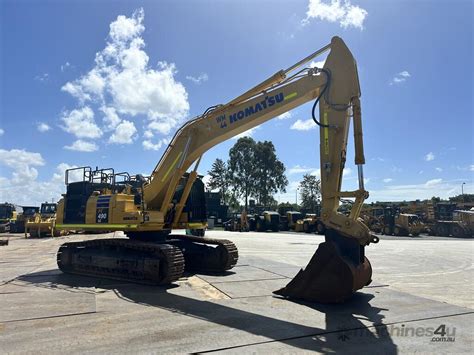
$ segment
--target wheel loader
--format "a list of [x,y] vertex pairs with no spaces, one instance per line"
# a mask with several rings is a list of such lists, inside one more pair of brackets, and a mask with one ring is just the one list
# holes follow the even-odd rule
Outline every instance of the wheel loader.
[[[341,38],[333,37],[330,43],[285,70],[281,70],[259,84],[225,104],[211,106],[204,113],[185,123],[176,133],[149,178],[126,173],[117,173],[112,169],[94,169],[83,167],[77,170],[82,174],[82,180],[75,182],[67,181],[71,168],[66,173],[67,191],[58,204],[56,226],[57,230],[116,230],[125,232],[125,238],[106,238],[64,243],[60,248],[57,257],[59,267],[63,272],[100,277],[113,278],[156,285],[167,285],[179,279],[184,271],[222,273],[234,267],[238,260],[238,250],[231,241],[171,233],[175,229],[191,229],[204,231],[206,227],[206,212],[203,183],[198,177],[197,170],[203,154],[216,145],[308,102],[313,101],[311,116],[320,129],[320,150],[322,209],[321,218],[326,227],[325,242],[321,243],[306,268],[302,270],[282,289],[275,291],[276,295],[286,298],[322,302],[344,302],[355,292],[371,282],[372,269],[365,255],[365,246],[379,241],[359,219],[360,210],[369,193],[364,189],[363,167],[364,163],[360,93],[356,61]],[[349,127],[353,122],[355,161],[358,172],[358,188],[353,191],[341,191],[342,173],[345,165]],[[340,214],[337,210],[341,199],[356,199],[349,215]],[[308,65],[313,59],[329,50],[323,69]]]
[[413,214],[400,213],[400,209],[397,207],[386,207],[384,211],[383,222],[383,232],[385,235],[406,236],[417,236],[423,231],[425,227],[422,221],[417,215]]
[[279,232],[280,228],[280,216],[278,212],[272,211],[263,211],[261,214],[257,214],[252,217],[253,221],[248,224],[255,227],[255,231],[260,232],[272,231],[273,232]]
[[363,209],[361,213],[362,215],[361,217],[372,232],[377,233],[382,233],[383,231],[384,223],[383,225],[384,208],[382,207],[373,207],[371,208]]
[[324,224],[321,219],[317,214],[309,213],[307,214],[306,214],[305,218],[298,220],[296,226],[295,231],[299,232],[310,233],[316,233],[322,235],[325,233],[325,228]]
[[49,236],[56,237],[67,234],[66,231],[57,230],[55,227],[56,222],[56,218],[57,204],[45,202],[41,204],[40,208],[38,213],[34,213],[36,214],[26,222],[25,227],[25,238],[30,237],[40,237]]
[[25,226],[27,221],[35,215],[39,211],[39,207],[33,206],[20,206],[21,212],[17,214],[16,219],[10,223],[10,232],[13,233],[24,233],[25,231]]
[[297,221],[301,219],[302,218],[302,214],[300,212],[296,211],[287,211],[285,214],[280,216],[280,230],[283,231],[293,230],[294,231],[297,225]]

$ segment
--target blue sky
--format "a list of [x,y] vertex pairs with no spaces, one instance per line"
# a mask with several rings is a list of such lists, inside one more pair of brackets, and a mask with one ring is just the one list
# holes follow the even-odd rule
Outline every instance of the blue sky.
[[[473,5],[471,1],[373,1],[353,0],[346,2],[312,0],[296,1],[199,1],[187,2],[159,1],[5,1],[1,1],[0,199],[23,204],[58,198],[64,190],[62,172],[66,167],[83,165],[113,167],[117,170],[149,174],[162,154],[168,139],[182,122],[201,113],[209,106],[228,101],[280,69],[285,68],[329,42],[332,36],[339,35],[346,41],[358,63],[362,94],[362,110],[367,163],[365,169],[366,187],[371,194],[370,200],[409,200],[460,194],[463,181],[465,192],[474,193],[473,124]],[[271,120],[249,133],[257,140],[273,140],[280,160],[285,163],[290,184],[287,193],[274,196],[281,201],[294,201],[296,187],[303,173],[319,174],[319,133],[310,122],[310,105],[303,105],[282,118]],[[204,175],[217,157],[228,159],[228,149],[236,142],[231,140],[209,150],[199,167]],[[351,148],[343,188],[350,189],[357,187]]]

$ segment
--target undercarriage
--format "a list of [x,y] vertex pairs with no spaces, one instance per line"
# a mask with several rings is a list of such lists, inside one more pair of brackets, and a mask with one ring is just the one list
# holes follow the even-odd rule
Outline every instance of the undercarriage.
[[144,284],[167,285],[179,279],[185,272],[222,273],[234,267],[238,259],[238,252],[236,246],[228,240],[214,239],[182,235],[168,235],[166,239],[155,242],[117,238],[64,243],[60,248],[57,255],[57,262],[59,267],[63,272],[95,277],[103,277]]

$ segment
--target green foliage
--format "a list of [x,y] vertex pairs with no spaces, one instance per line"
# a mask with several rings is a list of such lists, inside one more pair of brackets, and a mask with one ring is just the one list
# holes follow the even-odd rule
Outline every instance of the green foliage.
[[320,181],[314,176],[306,173],[303,177],[303,181],[301,181],[299,186],[300,190],[301,200],[301,207],[306,210],[312,213],[316,213],[317,207],[319,205],[321,194],[320,187]]
[[251,137],[243,137],[238,140],[229,152],[229,160],[228,164],[229,172],[229,179],[237,195],[244,197],[245,204],[245,208],[248,209],[248,198],[254,193],[256,184],[253,172],[254,171],[255,151],[256,143]]
[[285,175],[285,166],[277,157],[273,143],[269,141],[265,141],[263,142],[257,142],[255,147],[254,160],[253,178],[256,183],[254,191],[256,197],[259,203],[264,206],[270,206],[274,200],[272,196],[279,191],[286,192],[285,188],[288,184],[288,181]]
[[284,202],[286,203],[280,203],[278,206],[278,211],[280,215],[284,215],[287,211],[299,211],[300,209],[300,208],[297,204],[288,202]]
[[228,189],[230,184],[227,167],[226,163],[222,160],[218,158],[216,159],[208,173],[210,177],[210,179],[207,184],[207,187],[211,190],[218,190],[222,197],[223,202],[225,203],[228,201],[229,195]]
[[239,139],[229,151],[229,159],[227,164],[220,159],[217,159],[209,172],[210,180],[208,184],[208,188],[213,189],[218,189],[225,197],[225,201],[238,208],[238,199],[243,198],[245,202],[245,208],[248,209],[248,200],[252,197],[256,198],[258,204],[268,207],[277,207],[277,203],[272,196],[279,191],[285,192],[288,181],[285,175],[285,166],[277,157],[273,143],[268,141],[258,142],[249,137],[244,137]]
[[449,199],[450,201],[455,202],[474,202],[474,194],[462,194],[457,196],[451,197]]

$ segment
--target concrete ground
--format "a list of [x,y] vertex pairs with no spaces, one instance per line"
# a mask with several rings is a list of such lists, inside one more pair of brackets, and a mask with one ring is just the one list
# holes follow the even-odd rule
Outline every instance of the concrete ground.
[[383,237],[379,244],[369,246],[366,251],[374,269],[373,284],[356,293],[349,302],[339,305],[306,304],[293,302],[272,296],[272,291],[284,286],[309,260],[323,236],[289,233],[241,233],[210,231],[206,235],[234,240],[239,249],[240,257],[238,265],[224,276],[188,275],[171,287],[165,288],[138,285],[63,274],[56,268],[55,255],[59,245],[68,240],[80,240],[87,236],[77,235],[53,239],[25,239],[18,235],[0,235],[0,239],[10,238],[9,245],[0,247],[0,353],[190,353],[194,352],[263,353],[337,352],[358,353],[472,353],[474,328],[473,277],[473,240],[428,237],[408,238]]

